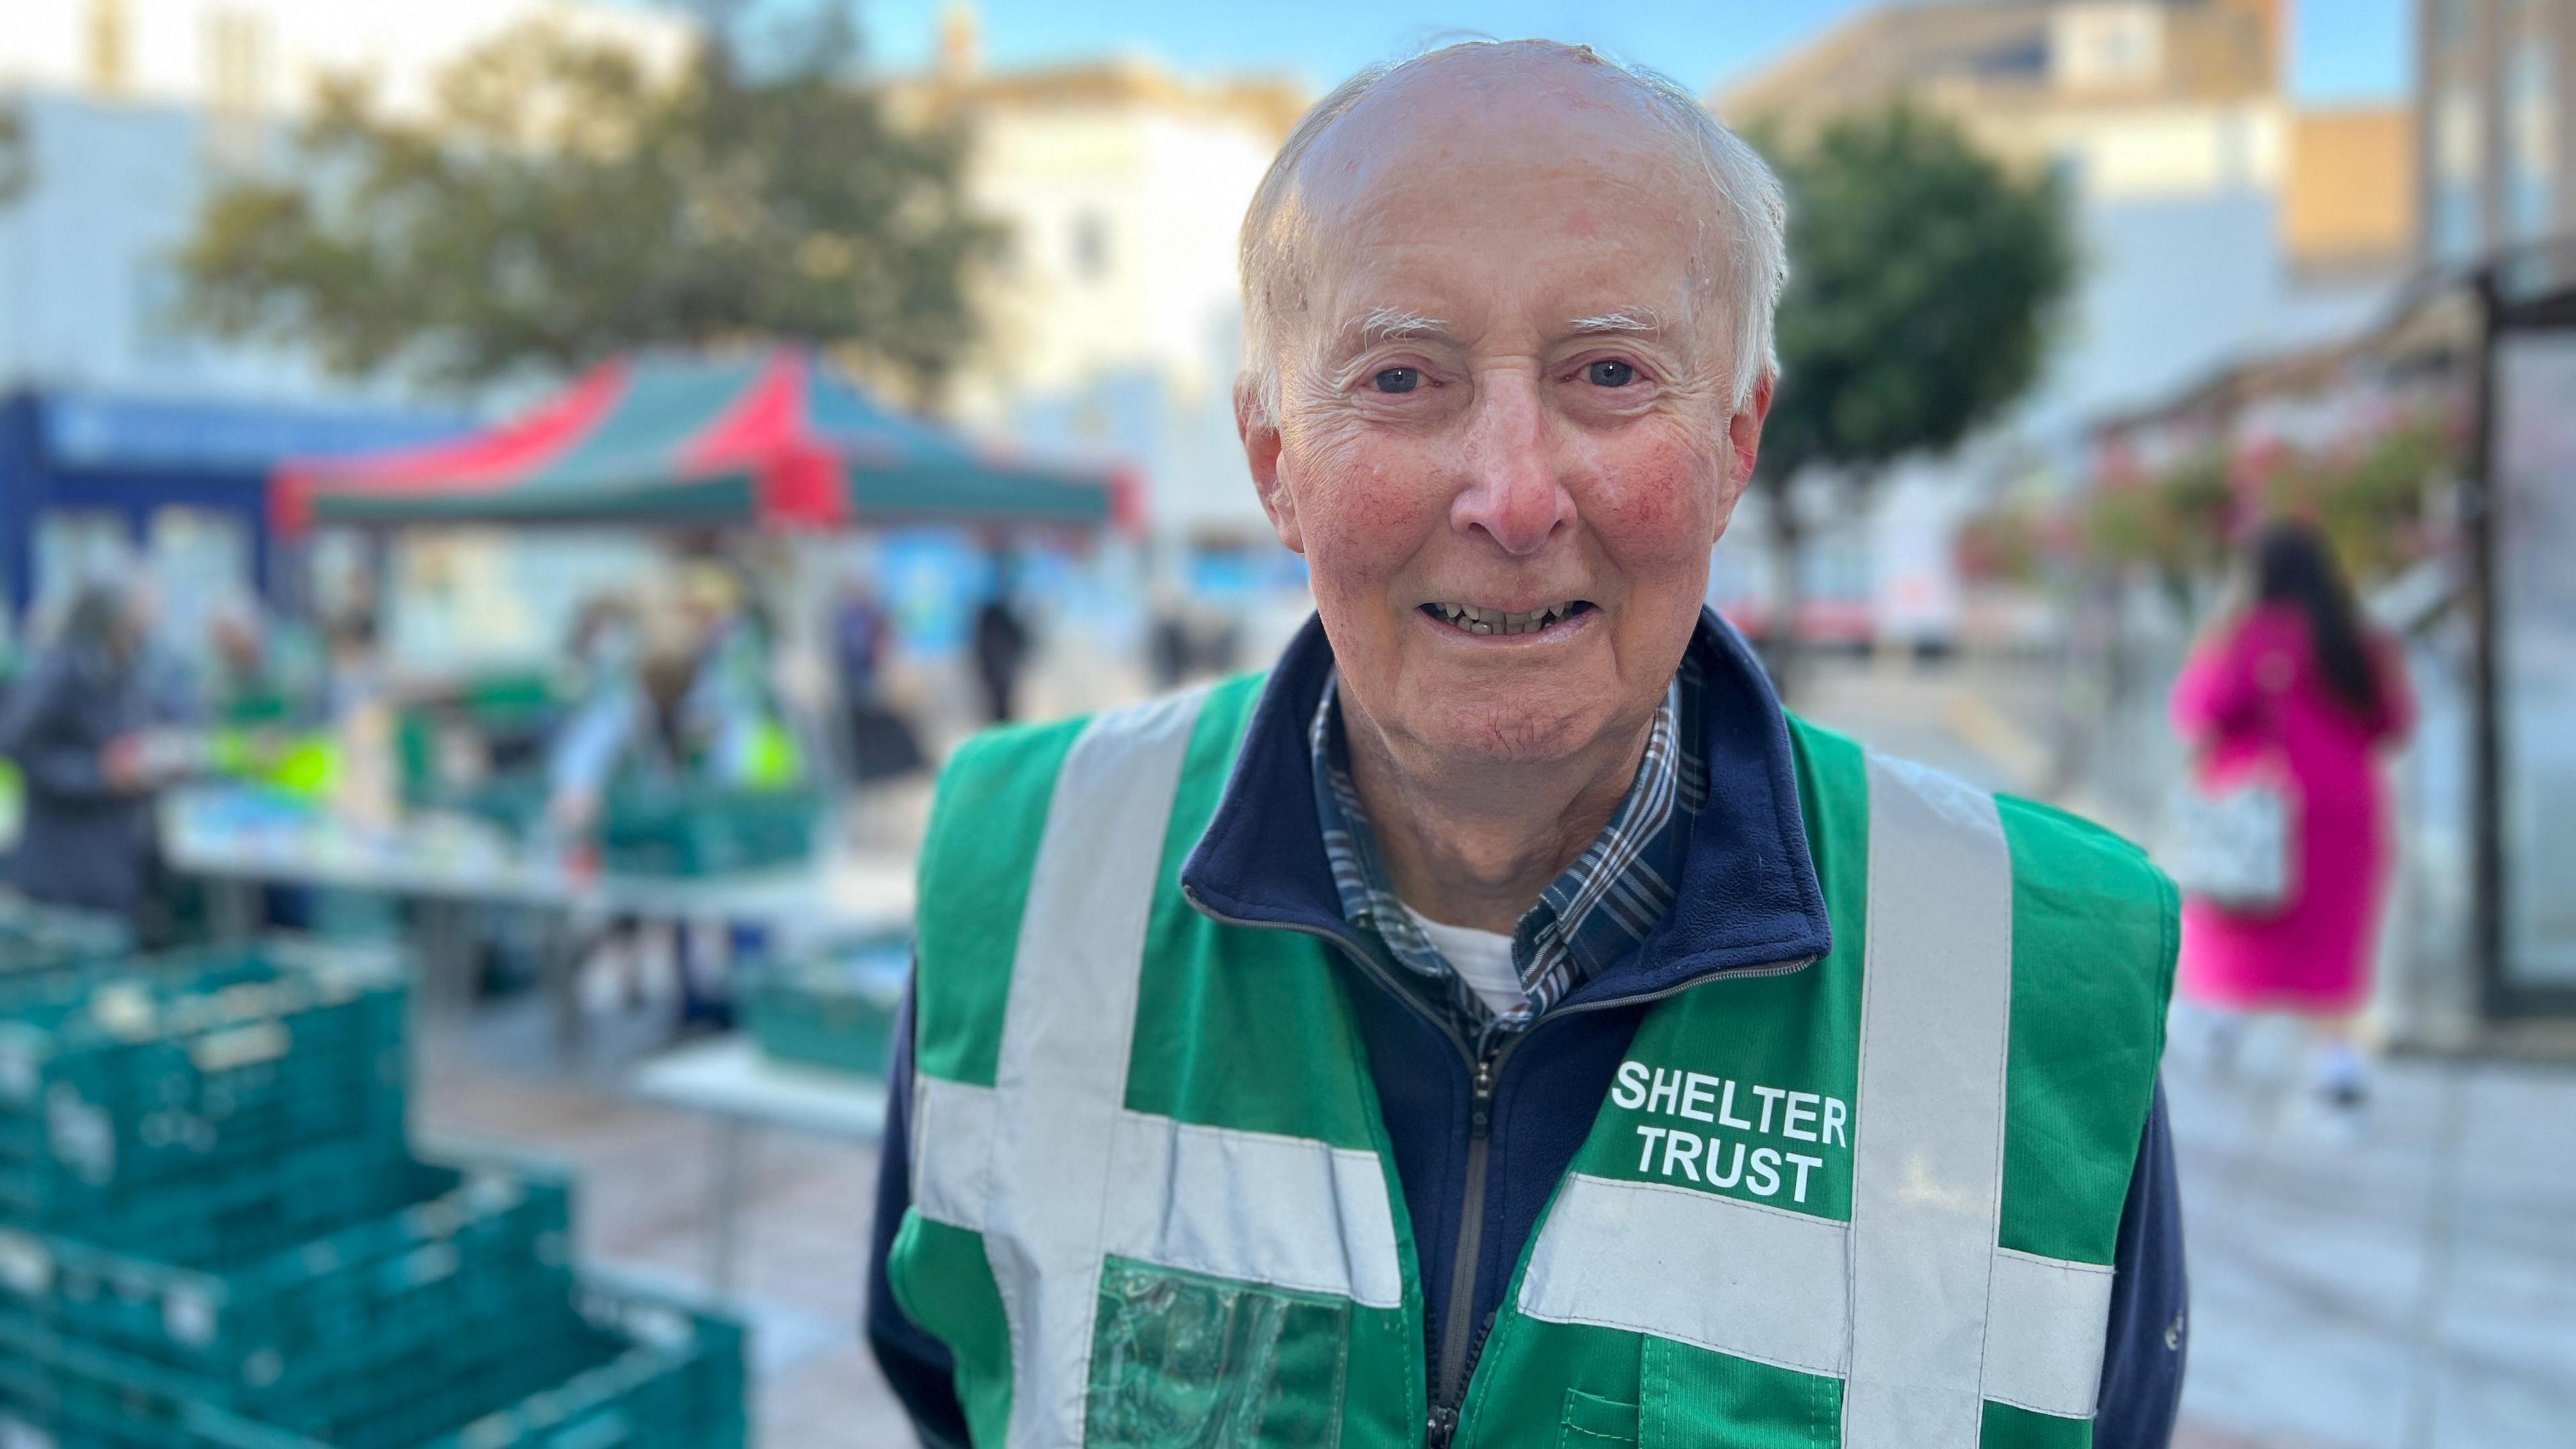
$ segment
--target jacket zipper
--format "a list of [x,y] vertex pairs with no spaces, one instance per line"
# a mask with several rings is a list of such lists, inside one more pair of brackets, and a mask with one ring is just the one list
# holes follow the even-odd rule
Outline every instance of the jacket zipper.
[[[1503,1063],[1547,1022],[1590,1011],[1657,1001],[1712,979],[1705,977],[1658,991],[1560,1007],[1475,1064],[1466,1187],[1455,1251],[1437,1385],[1428,1424],[1427,1449],[1447,1449],[1461,1423],[1464,1397],[1493,1323],[1491,1314],[1479,1322],[1474,1316],[1475,1266],[1481,1255],[1493,1094]],[[1813,963],[1813,957],[1764,966],[1741,968],[1725,973],[1729,979],[1786,975]]]
[[1485,1216],[1493,1099],[1501,1065],[1523,1038],[1516,1036],[1473,1063],[1467,1157],[1458,1228],[1454,1238],[1447,1308],[1434,1393],[1430,1433],[1430,1449],[1444,1449],[1457,1423],[1463,1400],[1474,1325],[1474,1292]]
[[[1459,1230],[1453,1245],[1448,1314],[1427,1422],[1427,1449],[1447,1449],[1459,1426],[1465,1392],[1488,1334],[1475,1325],[1473,1298],[1476,1263],[1481,1251],[1494,1092],[1504,1063],[1537,1030],[1560,1017],[1658,1001],[1715,978],[1705,977],[1651,992],[1562,1006],[1480,1058],[1459,1033],[1418,1006],[1367,953],[1331,931],[1286,923],[1245,920],[1212,910],[1185,885],[1182,893],[1193,908],[1214,921],[1243,928],[1289,931],[1330,943],[1450,1041],[1467,1061],[1471,1072],[1470,1134]],[[1726,979],[1770,977],[1802,970],[1816,958],[1808,957],[1765,966],[1739,968],[1722,973]]]

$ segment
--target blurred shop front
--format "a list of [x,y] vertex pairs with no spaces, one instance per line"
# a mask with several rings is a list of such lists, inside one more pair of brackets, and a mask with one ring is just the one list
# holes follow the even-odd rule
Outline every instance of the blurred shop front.
[[2477,705],[2473,755],[2477,779],[2476,892],[2481,1005],[2493,1016],[2576,1015],[2576,893],[2566,889],[2568,860],[2576,858],[2576,574],[2567,564],[2576,553],[2576,265],[2576,241],[2510,254],[2475,278],[2482,319],[2481,407],[2470,534],[2472,612],[2480,625],[2471,681]]
[[155,398],[111,393],[29,390],[0,398],[0,574],[12,621],[46,610],[103,569],[123,571],[138,559],[163,592],[201,599],[272,599],[292,590],[291,571],[279,567],[267,500],[269,470],[283,458],[410,446],[457,434],[470,420],[453,414]]
[[2440,1050],[2554,1045],[2576,1017],[2576,900],[2556,884],[2576,846],[2576,577],[2565,567],[2576,529],[2576,243],[2506,255],[2469,272],[2425,277],[2372,331],[2326,346],[2240,363],[2212,374],[2163,405],[2103,422],[2094,432],[2093,486],[2069,525],[2093,552],[2073,625],[2048,670],[2054,772],[2095,811],[2151,838],[2186,759],[2166,720],[2165,698],[2200,626],[2228,604],[2227,565],[2242,521],[2282,510],[2315,519],[2336,542],[2374,619],[2401,640],[2419,710],[2415,732],[2390,774],[2402,823],[2373,1015],[2391,1043]]

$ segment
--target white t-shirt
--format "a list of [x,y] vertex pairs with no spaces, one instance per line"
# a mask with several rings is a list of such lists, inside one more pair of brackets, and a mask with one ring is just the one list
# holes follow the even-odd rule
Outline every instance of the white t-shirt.
[[1432,921],[1407,905],[1406,914],[1480,999],[1501,1016],[1526,1009],[1529,999],[1513,959],[1511,936],[1478,929],[1454,926]]

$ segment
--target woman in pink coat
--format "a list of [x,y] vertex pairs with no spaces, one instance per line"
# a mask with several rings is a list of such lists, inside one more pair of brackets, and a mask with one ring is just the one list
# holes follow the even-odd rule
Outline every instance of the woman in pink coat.
[[2193,748],[2195,779],[2205,791],[2260,771],[2286,783],[2291,798],[2296,858],[2288,904],[2267,914],[2243,913],[2197,897],[2185,902],[2179,980],[2187,998],[2232,1011],[2287,1011],[2310,1019],[2322,1045],[2320,1090],[2331,1108],[2358,1109],[2363,1099],[2362,1069],[2348,1037],[2351,1019],[2366,999],[2383,892],[2392,856],[2392,827],[2376,756],[2401,742],[2411,725],[2412,701],[2398,649],[2368,629],[2323,540],[2310,525],[2281,521],[2266,527],[2254,550],[2254,604],[2210,628],[2181,673],[2170,700],[2173,726]]

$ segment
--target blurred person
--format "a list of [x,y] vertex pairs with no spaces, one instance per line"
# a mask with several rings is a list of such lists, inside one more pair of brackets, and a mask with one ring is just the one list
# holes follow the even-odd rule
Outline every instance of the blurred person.
[[327,675],[331,669],[285,620],[274,627],[254,602],[237,598],[215,606],[206,625],[205,667],[197,679],[189,707],[190,717],[210,728],[207,765],[217,772],[307,793],[324,789],[335,772],[331,751],[315,744],[304,731],[336,722]]
[[210,716],[217,721],[236,724],[275,724],[283,721],[290,709],[279,682],[272,677],[264,634],[256,614],[247,606],[236,602],[219,606],[210,617],[207,633],[212,668],[208,703]]
[[0,753],[16,763],[24,783],[23,823],[11,873],[16,886],[36,900],[135,917],[145,912],[159,872],[154,804],[158,790],[182,776],[188,762],[172,728],[180,719],[167,690],[157,689],[145,657],[150,625],[147,597],[103,581],[85,586],[72,601],[57,639],[0,703]]
[[1187,599],[1178,584],[1168,578],[1159,578],[1150,590],[1148,610],[1148,653],[1152,680],[1157,691],[1172,691],[1192,677],[1198,656]]
[[702,680],[709,685],[756,694],[765,675],[767,648],[771,632],[745,577],[727,563],[701,559],[682,569],[678,592],[681,611],[703,654]]
[[572,670],[571,686],[575,697],[586,698],[600,688],[631,674],[640,650],[640,618],[631,600],[617,592],[605,592],[589,596],[577,609],[567,635],[565,653]]
[[844,579],[831,616],[831,640],[843,698],[854,701],[871,701],[876,699],[892,641],[891,620],[871,580],[855,573]]
[[400,811],[402,792],[397,744],[399,703],[380,640],[378,615],[372,603],[360,602],[345,608],[325,628],[321,708],[340,762],[340,778],[334,793],[339,814],[373,828],[391,830]]
[[[685,608],[652,610],[644,616],[635,666],[626,678],[604,681],[563,725],[550,754],[547,826],[563,843],[576,846],[592,837],[617,787],[710,785],[739,790],[765,785],[770,767],[759,744],[766,718],[743,692],[712,681],[728,664],[705,632],[705,613]],[[682,1024],[724,1025],[730,1016],[721,994],[702,974],[687,931],[678,936]],[[609,935],[632,953],[634,923],[622,919],[610,925]]]
[[993,585],[974,619],[972,647],[978,683],[982,691],[986,720],[1006,724],[1016,719],[1016,693],[1032,642],[1028,630],[1014,606],[1012,570],[1006,560],[996,562]]
[[727,562],[699,561],[683,571],[680,592],[682,616],[693,636],[698,659],[688,707],[712,731],[722,755],[721,770],[730,783],[747,788],[782,788],[802,775],[802,760],[772,680],[778,629],[745,572]]
[[1702,604],[1712,552],[1753,469],[1771,394],[1785,205],[1765,166],[1679,86],[1569,46],[1458,45],[1346,83],[1292,131],[1244,221],[1245,367],[1236,414],[1253,481],[1282,542],[1309,560],[1317,614],[1268,673],[1077,722],[982,735],[951,760],[922,855],[914,988],[897,1041],[867,1316],[872,1347],[927,1443],[1784,1444],[1960,1449],[2002,1439],[2130,1449],[2167,1442],[2181,1377],[2184,1291],[2172,1157],[2156,1075],[2175,931],[2171,892],[2140,851],[2084,822],[1881,757],[1785,714],[1742,639]]
[[894,637],[891,617],[871,579],[855,573],[844,580],[830,619],[830,640],[837,672],[852,779],[862,783],[899,777],[920,770],[927,761],[909,720],[894,706],[885,689],[884,675],[891,659]]
[[[2223,616],[2208,629],[2174,684],[2169,704],[2173,727],[2192,749],[2194,787],[2211,794],[2259,778],[2288,796],[2288,897],[2272,905],[2251,908],[2194,895],[2184,907],[2178,986],[2189,1002],[2231,1013],[2282,1011],[2305,1019],[2315,1048],[2315,1089],[2320,1107],[2350,1120],[2366,1101],[2365,1069],[2351,1030],[2366,997],[2392,851],[2391,815],[2378,758],[2402,743],[2412,724],[2412,696],[2397,643],[2368,626],[2325,540],[2311,523],[2284,520],[2264,528],[2249,558],[2251,604]],[[2221,1027],[2220,1050],[2230,1046],[2232,1027]]]

